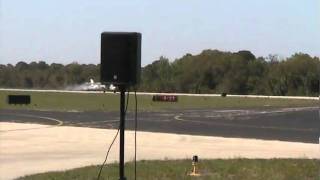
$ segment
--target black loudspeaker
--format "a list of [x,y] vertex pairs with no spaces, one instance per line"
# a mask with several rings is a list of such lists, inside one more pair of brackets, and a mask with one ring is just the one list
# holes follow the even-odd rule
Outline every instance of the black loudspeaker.
[[131,86],[138,84],[140,80],[141,62],[141,34],[136,32],[103,32],[101,35],[101,82],[107,84]]

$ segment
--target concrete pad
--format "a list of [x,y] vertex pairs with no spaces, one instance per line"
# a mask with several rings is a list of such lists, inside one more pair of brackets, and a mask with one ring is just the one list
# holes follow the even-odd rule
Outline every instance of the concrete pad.
[[[101,164],[103,161],[108,147],[117,131],[115,130],[60,126],[52,126],[33,124],[11,123],[0,122],[0,179],[12,179],[20,176],[42,172],[63,170],[90,165]],[[211,158],[315,158],[320,159],[320,147],[316,144],[250,139],[198,136],[145,132],[138,132],[137,137],[138,141],[137,154],[137,160],[168,159],[181,159],[190,158],[194,155],[198,155],[200,159]],[[134,157],[134,132],[130,131],[126,131],[126,161],[131,161]],[[110,153],[108,163],[113,162],[118,160],[119,143],[116,141]]]

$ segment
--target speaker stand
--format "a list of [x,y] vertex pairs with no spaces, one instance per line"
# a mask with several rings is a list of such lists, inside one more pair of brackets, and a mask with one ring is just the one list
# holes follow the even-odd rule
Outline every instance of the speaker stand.
[[120,153],[119,158],[120,156],[119,163],[119,176],[120,176],[119,180],[126,180],[125,176],[124,175],[124,153],[125,129],[125,95],[126,87],[125,85],[121,85],[119,86],[120,92]]

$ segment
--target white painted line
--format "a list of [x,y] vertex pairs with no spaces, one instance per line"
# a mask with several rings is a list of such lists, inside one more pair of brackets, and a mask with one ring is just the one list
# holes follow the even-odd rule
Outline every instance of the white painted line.
[[183,119],[180,117],[184,114],[182,114],[174,116],[174,119],[180,121],[188,121]]
[[[33,118],[37,118],[53,121],[57,122],[57,124],[55,125],[48,125],[43,128],[50,128],[58,126],[62,126],[63,125],[63,121],[53,118],[41,116],[38,116],[26,114],[11,114],[13,115],[18,116],[29,117]],[[4,130],[0,130],[1,133],[5,132],[16,131],[34,130],[36,128],[29,128],[27,129],[20,129]],[[6,114],[10,114],[11,113],[4,113]]]
[[63,121],[53,118],[41,116],[38,116],[26,114],[13,114],[19,116],[31,117],[43,119],[54,121],[58,123],[59,124],[53,125],[55,126],[59,126],[63,125]]

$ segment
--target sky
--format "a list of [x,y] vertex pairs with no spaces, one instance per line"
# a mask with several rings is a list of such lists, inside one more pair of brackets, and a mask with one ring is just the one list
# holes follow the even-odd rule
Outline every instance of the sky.
[[234,52],[241,50],[249,50],[257,56],[267,56],[274,53],[282,57],[287,57],[298,52],[308,53],[312,56],[320,56],[320,0],[189,0],[163,0],[159,1],[143,0],[121,0],[117,1],[99,0],[30,0],[26,1],[20,0],[0,0],[0,64],[14,64],[20,61],[28,62],[41,60],[50,63],[60,63],[67,64],[72,62],[100,64],[100,34],[104,31],[125,31],[142,33],[142,66],[149,64],[161,56],[165,56],[171,60],[181,57],[187,53],[197,54],[206,49],[215,49]]

